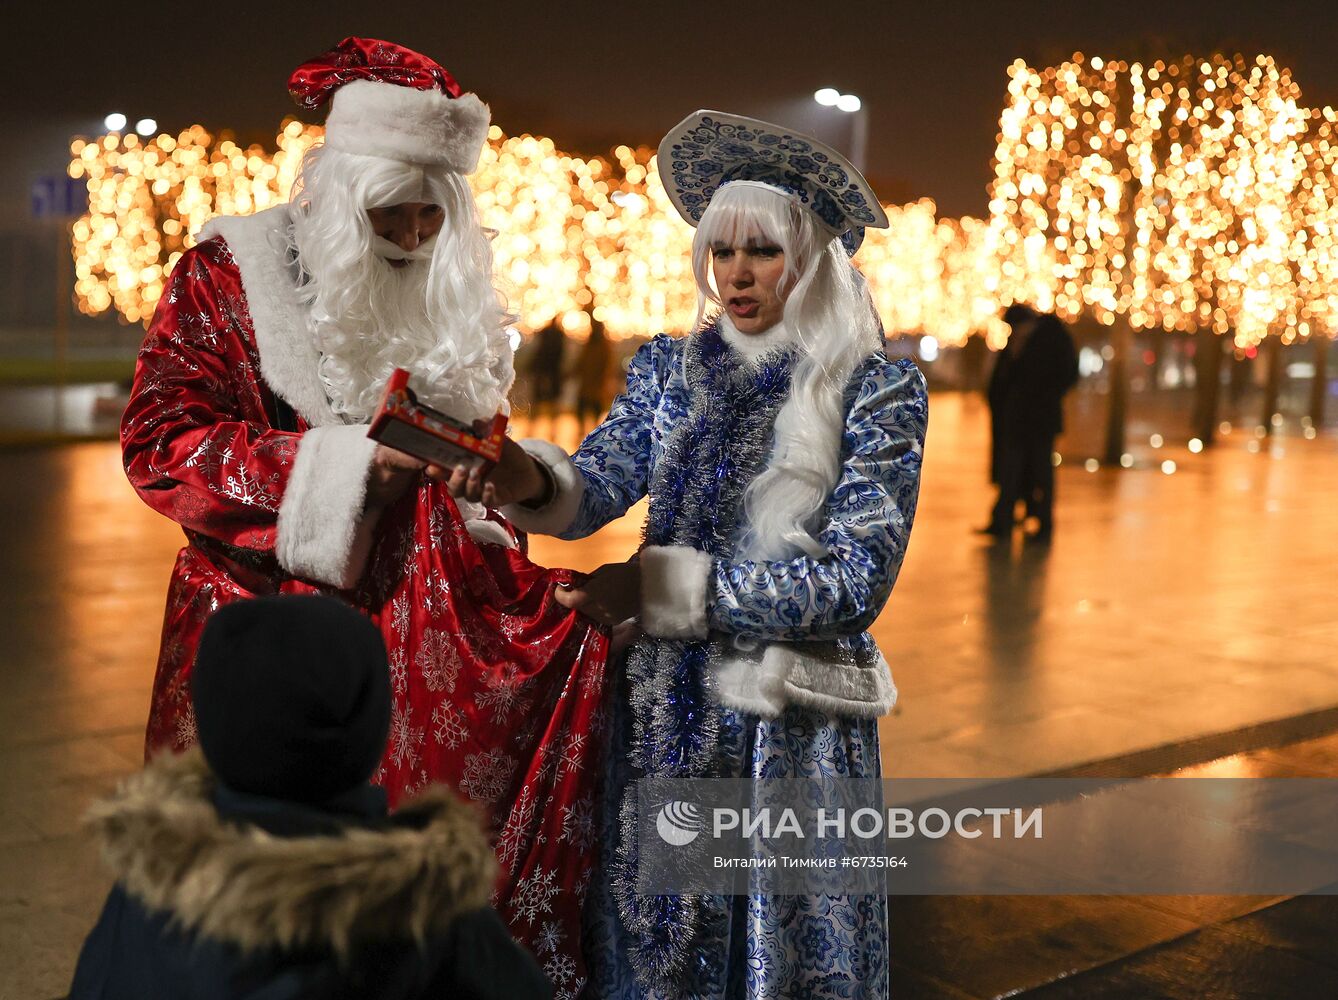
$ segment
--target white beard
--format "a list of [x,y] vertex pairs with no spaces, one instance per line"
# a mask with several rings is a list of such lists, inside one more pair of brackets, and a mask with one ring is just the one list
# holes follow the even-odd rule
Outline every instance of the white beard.
[[[316,347],[320,353],[319,373],[334,411],[351,424],[368,422],[379,404],[385,383],[397,367],[410,371],[412,388],[424,402],[464,421],[490,417],[503,407],[514,374],[504,306],[492,284],[491,252],[464,179],[444,168],[432,171],[317,146],[304,158],[293,218],[292,245],[305,276],[298,294],[308,308]],[[431,196],[447,212],[441,232],[409,253],[372,232],[362,206],[393,203],[411,188],[417,197]],[[404,266],[392,266],[390,260],[408,260]]]
[[425,247],[427,253],[409,255],[409,264],[395,267],[377,254],[360,288],[345,287],[346,300],[366,322],[350,324],[312,314],[321,351],[320,373],[333,408],[349,423],[365,423],[374,414],[389,376],[398,367],[413,373],[412,387],[422,401],[462,421],[489,417],[503,405],[506,386],[499,386],[495,376],[496,354],[487,350],[460,351],[450,366],[441,365],[441,344],[451,334],[429,317],[428,283],[431,247]]
[[351,328],[332,319],[317,320],[318,341],[322,348],[321,375],[334,408],[351,422],[364,422],[372,416],[367,404],[375,389],[383,384],[394,366],[412,369],[426,351],[421,348],[428,327],[426,315],[426,264],[417,261],[398,269],[378,259],[376,280],[364,283],[362,294],[354,296],[366,303],[364,315],[372,318],[373,323]]

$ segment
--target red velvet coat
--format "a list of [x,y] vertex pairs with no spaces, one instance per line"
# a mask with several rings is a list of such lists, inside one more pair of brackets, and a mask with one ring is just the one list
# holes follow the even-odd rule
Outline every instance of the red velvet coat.
[[[577,939],[579,901],[590,872],[594,796],[607,644],[606,634],[554,603],[551,590],[570,573],[540,568],[528,560],[520,538],[494,513],[486,525],[464,521],[442,484],[426,480],[371,524],[361,511],[372,444],[361,427],[345,426],[328,408],[302,310],[280,251],[286,208],[247,218],[220,220],[213,236],[186,253],[175,268],[140,353],[132,395],[122,425],[123,458],[129,480],[147,504],[182,525],[187,540],[172,570],[145,751],[187,748],[196,737],[188,684],[196,644],[209,613],[229,601],[278,592],[332,591],[366,612],[381,627],[390,657],[394,702],[391,738],[377,777],[394,802],[433,781],[451,784],[490,813],[504,875],[497,904],[519,938],[529,943],[560,992],[575,992],[583,974]],[[296,413],[285,431],[276,392]],[[470,530],[498,541],[477,542]]]

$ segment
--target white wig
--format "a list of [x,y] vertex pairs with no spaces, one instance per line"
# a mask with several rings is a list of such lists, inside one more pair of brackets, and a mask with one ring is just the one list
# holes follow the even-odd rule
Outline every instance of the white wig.
[[785,300],[783,320],[799,350],[789,396],[776,417],[773,451],[767,466],[750,484],[743,498],[748,529],[740,543],[739,556],[758,560],[787,559],[802,554],[820,559],[828,550],[815,536],[827,499],[837,484],[842,468],[841,452],[845,418],[843,393],[857,366],[882,346],[879,324],[863,278],[853,267],[843,248],[807,209],[781,190],[762,184],[737,182],[721,187],[705,211],[694,235],[692,258],[698,290],[698,326],[709,316],[717,316],[723,305],[711,278],[711,248],[717,244],[734,245],[750,241],[780,246],[785,256],[785,268],[779,289]]
[[[504,301],[492,284],[492,251],[465,177],[447,167],[417,165],[341,151],[322,144],[306,153],[293,194],[293,240],[302,272],[301,296],[311,310],[321,361],[321,375],[335,411],[353,422],[367,419],[377,406],[386,380],[397,366],[411,370],[420,397],[462,419],[489,417],[504,405],[514,374]],[[397,270],[375,253],[375,237],[366,209],[410,202],[437,203],[446,214],[442,230],[432,241],[429,257]],[[412,257],[428,256],[427,245]]]

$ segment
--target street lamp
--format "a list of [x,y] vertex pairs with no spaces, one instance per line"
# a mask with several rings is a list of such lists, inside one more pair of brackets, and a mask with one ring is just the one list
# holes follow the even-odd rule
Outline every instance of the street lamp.
[[863,171],[868,130],[867,113],[860,98],[853,94],[844,94],[834,88],[826,87],[816,91],[813,96],[815,102],[824,107],[834,107],[839,111],[854,116],[851,125],[851,159],[857,169]]
[[104,125],[109,132],[119,132],[125,128],[128,120],[124,113],[114,112],[106,116],[104,120]]
[[158,126],[156,120],[151,118],[142,118],[135,123],[135,130],[141,137],[148,138],[156,133]]

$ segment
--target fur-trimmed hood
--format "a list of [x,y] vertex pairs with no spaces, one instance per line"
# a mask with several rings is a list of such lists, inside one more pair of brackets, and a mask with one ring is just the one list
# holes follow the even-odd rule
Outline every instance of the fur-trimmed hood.
[[178,757],[164,755],[124,782],[115,794],[93,806],[87,819],[119,884],[149,909],[170,912],[177,927],[251,951],[267,948],[295,949],[326,946],[343,955],[354,945],[376,940],[424,940],[444,932],[455,916],[487,905],[497,872],[495,860],[474,810],[444,789],[430,791],[399,810],[386,828],[351,828],[336,836],[279,837],[220,817],[211,799],[215,780],[197,748]]

